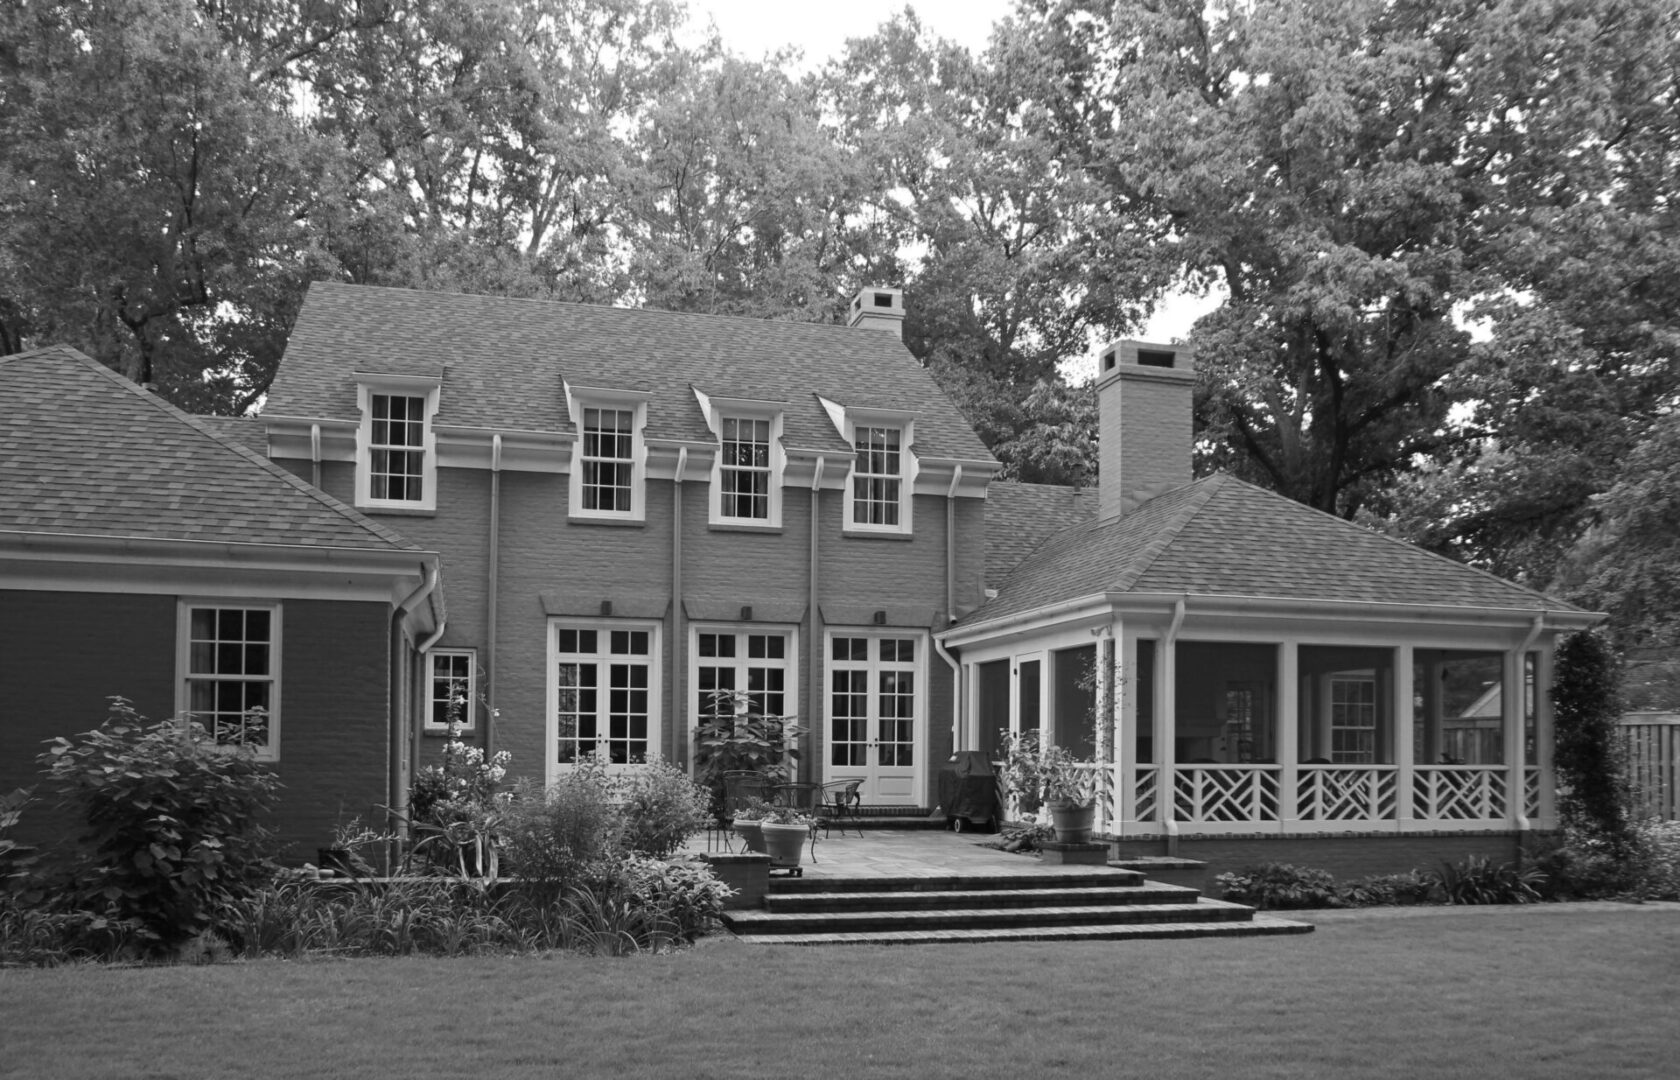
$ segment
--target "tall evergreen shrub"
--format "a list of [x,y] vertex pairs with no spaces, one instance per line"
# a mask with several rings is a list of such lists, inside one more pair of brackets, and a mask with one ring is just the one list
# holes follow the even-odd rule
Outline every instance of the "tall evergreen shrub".
[[1621,713],[1616,658],[1603,636],[1595,631],[1582,631],[1561,640],[1556,653],[1552,691],[1555,721],[1554,761],[1559,787],[1559,811],[1564,827],[1605,842],[1618,857],[1627,854],[1633,840],[1627,777],[1617,722]]

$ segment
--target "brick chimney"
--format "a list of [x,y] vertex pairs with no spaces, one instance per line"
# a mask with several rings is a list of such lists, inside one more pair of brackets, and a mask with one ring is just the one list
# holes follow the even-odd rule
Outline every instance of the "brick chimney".
[[1192,393],[1196,377],[1192,350],[1188,346],[1157,344],[1123,338],[1099,352],[1097,383],[1099,411],[1099,466],[1098,517],[1103,520],[1116,518],[1148,499],[1192,481]]
[[850,304],[847,323],[848,327],[859,327],[890,332],[902,338],[902,326],[905,315],[903,303],[903,290],[898,288],[871,287],[860,290]]

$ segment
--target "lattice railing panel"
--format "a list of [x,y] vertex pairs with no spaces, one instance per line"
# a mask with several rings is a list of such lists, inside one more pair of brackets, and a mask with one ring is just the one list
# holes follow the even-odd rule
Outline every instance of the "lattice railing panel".
[[1540,816],[1541,808],[1541,769],[1536,766],[1526,766],[1524,770],[1524,795],[1523,799],[1524,815],[1532,821]]
[[1175,769],[1173,806],[1178,820],[1189,822],[1249,822],[1276,821],[1279,817],[1279,777],[1276,767],[1236,766],[1192,766]]
[[1397,814],[1398,790],[1397,770],[1392,766],[1302,766],[1298,774],[1297,789],[1297,817],[1302,820],[1321,821],[1362,821],[1393,820]]
[[1143,822],[1150,822],[1158,820],[1159,794],[1159,768],[1136,768],[1132,813],[1132,820]]
[[1507,817],[1509,791],[1508,770],[1502,766],[1428,766],[1415,769],[1414,786],[1414,815],[1421,820],[1498,820]]

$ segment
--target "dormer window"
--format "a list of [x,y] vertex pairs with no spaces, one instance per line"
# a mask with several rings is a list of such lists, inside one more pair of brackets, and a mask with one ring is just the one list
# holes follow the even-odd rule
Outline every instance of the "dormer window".
[[718,484],[720,518],[767,524],[770,520],[772,468],[771,455],[771,420],[743,417],[725,417],[722,421]]
[[574,447],[569,486],[569,514],[576,519],[641,522],[645,515],[646,449],[643,433],[646,421],[646,394],[642,392],[594,389],[567,385],[568,409],[578,432]]
[[856,459],[853,470],[850,521],[852,525],[896,529],[900,527],[903,496],[903,467],[902,430],[896,427],[876,426],[858,426],[854,436]]
[[366,509],[434,510],[436,505],[436,442],[432,424],[438,407],[440,379],[427,377],[362,375],[358,392],[362,421],[357,433],[357,462],[355,506]]

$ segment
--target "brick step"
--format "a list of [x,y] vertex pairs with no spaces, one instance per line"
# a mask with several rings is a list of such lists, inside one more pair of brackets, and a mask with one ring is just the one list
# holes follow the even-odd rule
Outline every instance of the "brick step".
[[929,910],[877,910],[806,912],[738,911],[724,913],[723,922],[737,935],[815,934],[843,932],[895,932],[950,929],[1043,928],[1071,925],[1102,925],[1247,922],[1253,918],[1253,908],[1219,901],[1203,900],[1197,903],[1133,904],[1093,904],[1069,906],[1000,907],[990,908],[965,907]]
[[770,883],[770,892],[777,896],[798,893],[972,891],[1073,888],[1101,886],[1109,887],[1142,885],[1146,879],[1140,871],[1094,868],[1088,872],[976,875],[948,875],[836,878],[814,877],[804,878],[775,878]]
[[769,934],[742,934],[741,941],[770,945],[889,945],[1023,941],[1085,941],[1176,938],[1224,938],[1309,933],[1313,926],[1266,916],[1257,916],[1247,921],[1221,922],[1173,922],[1076,925],[1042,925],[986,928],[900,929],[882,931]]
[[774,890],[765,900],[766,909],[775,912],[845,911],[862,909],[887,910],[1028,907],[1062,907],[1088,905],[1162,904],[1195,904],[1201,895],[1196,889],[1152,883],[1143,885],[932,890],[785,892]]

